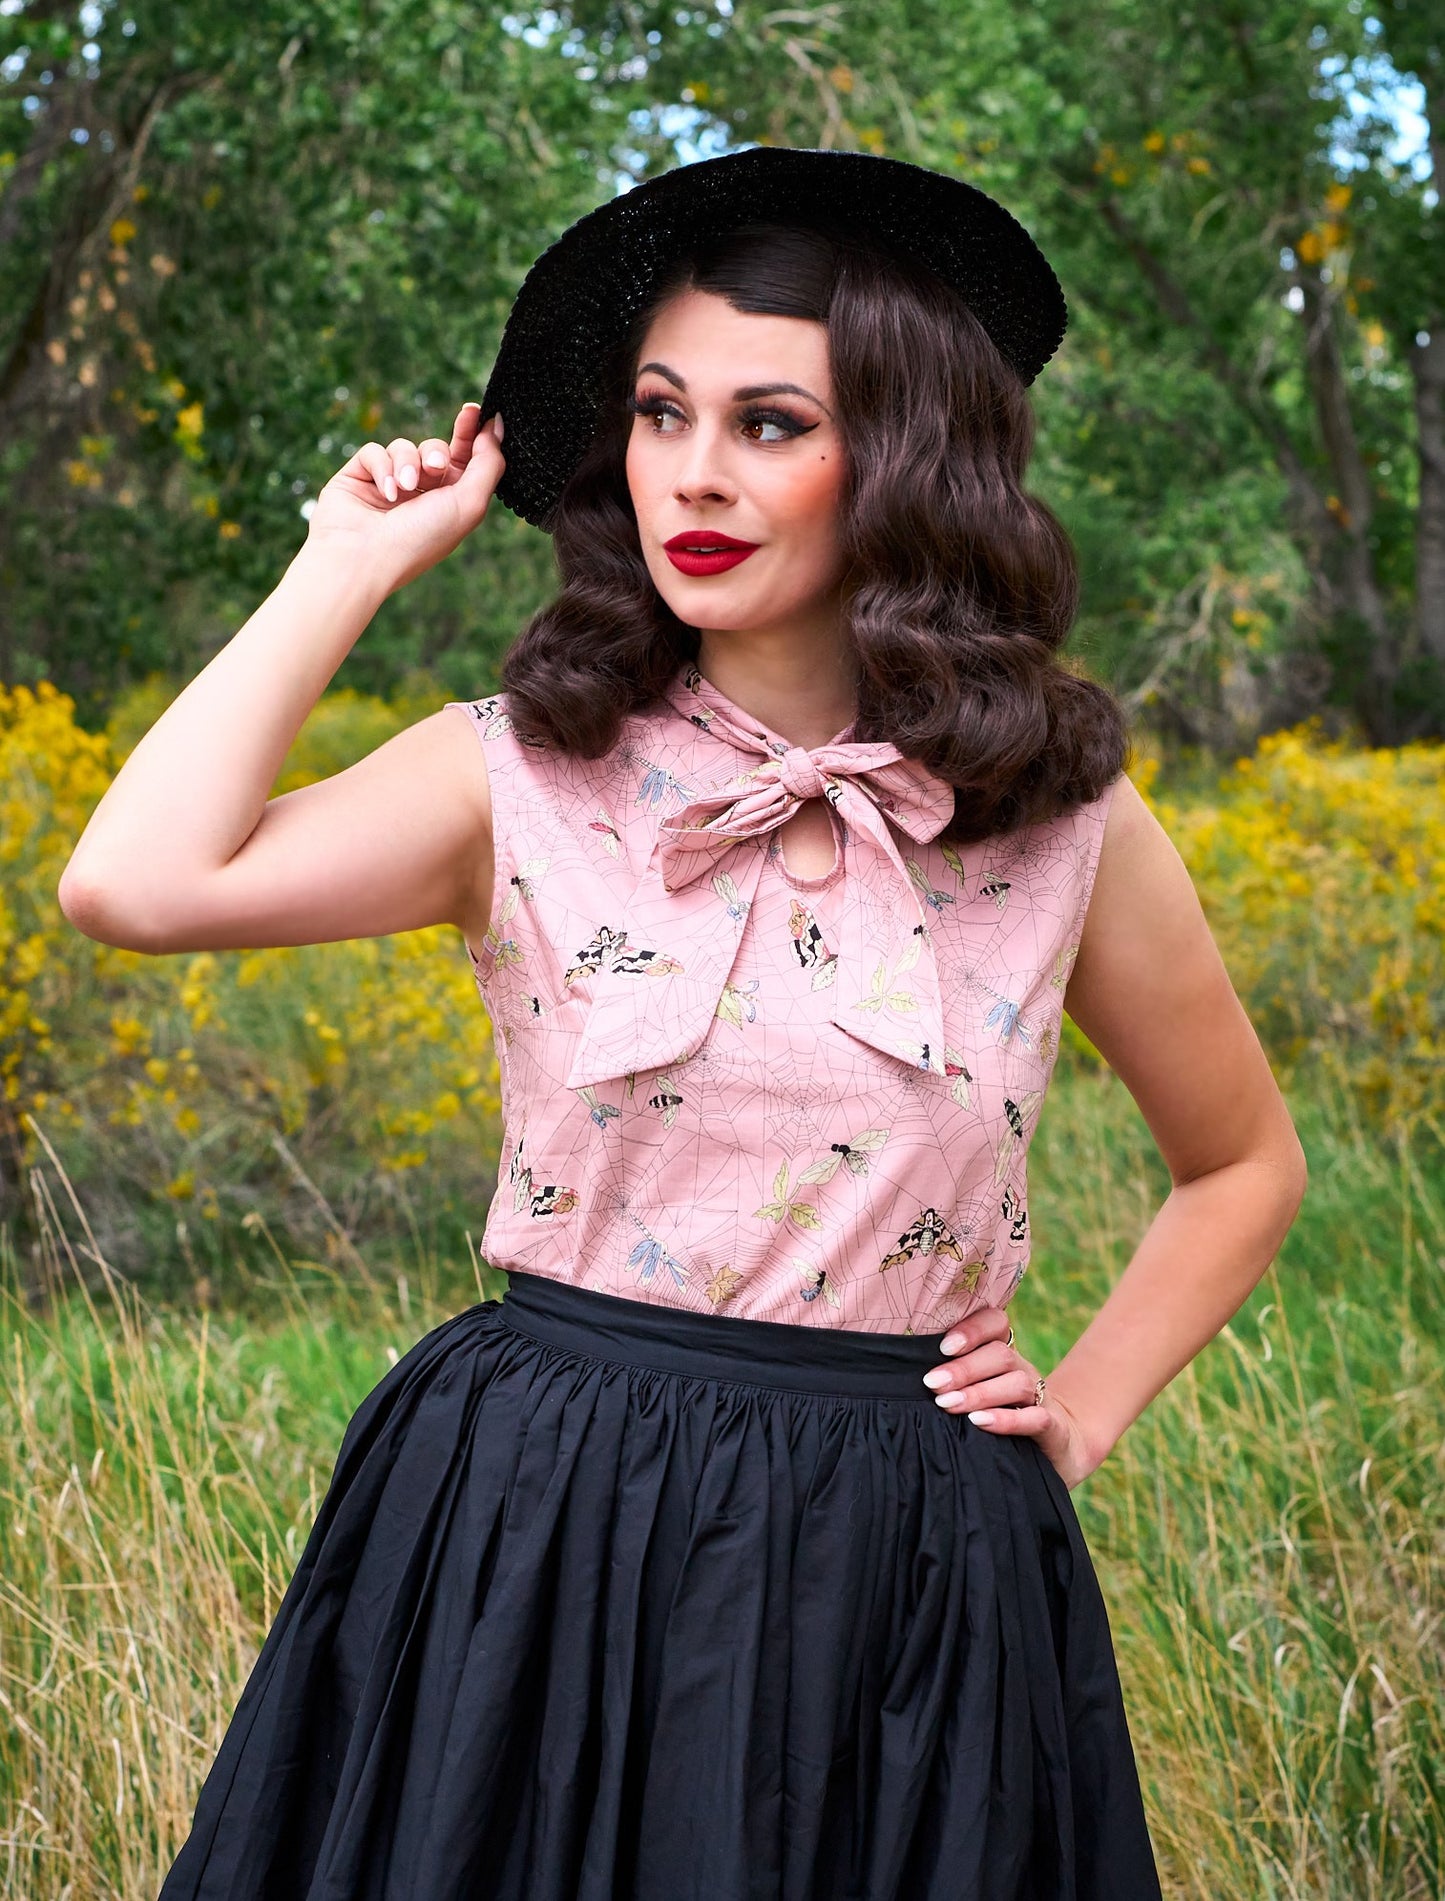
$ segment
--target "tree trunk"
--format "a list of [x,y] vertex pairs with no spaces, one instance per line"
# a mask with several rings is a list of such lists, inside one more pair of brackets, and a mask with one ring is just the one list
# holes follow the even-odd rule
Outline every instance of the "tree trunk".
[[1409,355],[1414,376],[1419,468],[1419,495],[1416,530],[1416,611],[1420,650],[1445,668],[1445,316],[1443,312],[1434,322],[1425,344],[1416,346]]
[[1308,377],[1322,443],[1335,486],[1331,511],[1339,532],[1334,538],[1334,573],[1331,578],[1339,607],[1361,623],[1370,645],[1363,703],[1358,709],[1375,744],[1394,744],[1392,704],[1400,659],[1368,537],[1374,502],[1370,474],[1360,452],[1351,409],[1348,381],[1339,340],[1334,296],[1313,271],[1301,271],[1297,277],[1304,296],[1302,316]]

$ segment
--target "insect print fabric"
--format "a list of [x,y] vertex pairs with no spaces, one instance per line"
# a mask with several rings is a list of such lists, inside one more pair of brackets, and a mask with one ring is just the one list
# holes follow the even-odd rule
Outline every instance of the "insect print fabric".
[[[490,928],[467,953],[497,1037],[506,1138],[481,1250],[494,1265],[697,1311],[878,1332],[942,1332],[981,1302],[1005,1305],[1030,1262],[1026,1155],[1057,1056],[1059,1023],[1114,787],[1062,818],[965,847],[938,841],[952,810],[952,789],[890,746],[852,741],[849,728],[822,748],[795,748],[685,665],[656,704],[628,717],[611,752],[590,762],[522,741],[500,696],[449,703],[478,735],[490,780],[497,857]],[[826,800],[837,851],[827,874],[801,879],[787,867],[779,829],[807,798]]]

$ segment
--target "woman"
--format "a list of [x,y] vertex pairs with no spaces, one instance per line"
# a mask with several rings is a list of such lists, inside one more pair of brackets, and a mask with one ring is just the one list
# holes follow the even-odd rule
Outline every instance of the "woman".
[[[886,159],[771,149],[673,171],[582,220],[537,264],[518,297],[484,403],[464,406],[450,441],[368,443],[326,486],[284,582],[143,738],[99,807],[65,877],[65,910],[89,934],[150,951],[302,943],[456,922],[498,1034],[507,1135],[483,1250],[512,1274],[509,1292],[437,1327],[384,1378],[351,1420],[316,1525],[212,1768],[163,1897],[701,1901],[1142,1901],[1160,1894],[1103,1603],[1069,1496],[1154,1395],[1225,1324],[1273,1257],[1304,1192],[1302,1150],[1176,854],[1122,771],[1127,740],[1116,702],[1057,663],[1077,585],[1067,537],[1022,484],[1033,428],[1025,389],[1063,335],[1063,297],[1037,247],[1000,206],[967,186]],[[266,801],[288,743],[380,601],[459,544],[494,494],[555,534],[563,586],[507,656],[504,696],[449,704],[330,781]],[[1064,1006],[1134,1093],[1175,1184],[1102,1310],[1047,1379],[1015,1342],[1004,1310],[1030,1259],[1025,1156],[1050,1075]]]

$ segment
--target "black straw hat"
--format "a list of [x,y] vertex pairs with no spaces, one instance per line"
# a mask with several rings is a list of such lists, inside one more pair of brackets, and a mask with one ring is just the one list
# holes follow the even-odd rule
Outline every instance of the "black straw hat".
[[848,231],[924,264],[960,293],[1026,385],[1056,351],[1067,325],[1067,308],[1058,279],[1029,233],[999,202],[972,185],[903,161],[860,153],[759,146],[670,170],[604,204],[572,225],[531,267],[517,294],[482,402],[484,419],[500,409],[506,425],[506,469],[496,493],[508,508],[542,528],[598,427],[606,361],[671,268],[698,242],[747,223],[772,222]]

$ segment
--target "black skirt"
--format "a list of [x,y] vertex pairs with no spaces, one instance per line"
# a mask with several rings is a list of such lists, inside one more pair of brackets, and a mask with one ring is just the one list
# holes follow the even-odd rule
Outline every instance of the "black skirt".
[[517,1274],[504,1301],[478,1304],[432,1330],[389,1371],[352,1417],[314,1527],[211,1769],[160,1901],[1155,1901],[1160,1894],[1105,1608],[1066,1485],[1030,1438],[995,1436],[938,1407],[920,1376],[943,1359],[939,1337],[864,1334],[682,1312]]

